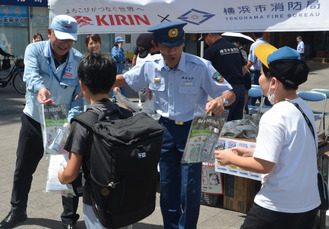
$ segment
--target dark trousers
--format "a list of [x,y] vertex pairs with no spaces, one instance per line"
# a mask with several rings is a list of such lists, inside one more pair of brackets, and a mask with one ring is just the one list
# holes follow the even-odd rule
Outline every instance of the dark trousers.
[[[11,210],[14,211],[22,212],[26,211],[28,199],[28,195],[30,190],[33,177],[33,174],[36,170],[38,164],[42,157],[44,153],[42,136],[41,131],[41,125],[37,122],[24,114],[21,117],[21,121],[22,125],[21,127],[16,155],[16,166],[14,174],[11,202],[12,207]],[[70,198],[63,197],[64,211],[66,218],[71,218],[74,224],[76,217],[80,217],[76,213],[78,202],[78,197]]]
[[233,91],[235,94],[236,98],[235,102],[230,105],[224,108],[229,110],[229,115],[227,119],[227,121],[243,119],[243,110],[245,98],[245,87],[242,83],[241,85],[232,85],[233,89]]
[[315,220],[318,209],[317,208],[307,212],[301,213],[286,213],[273,211],[262,207],[254,203],[251,208],[247,215],[246,219],[240,229],[312,229],[315,223]]
[[176,125],[174,121],[161,117],[159,123],[164,126],[165,130],[162,147],[162,151],[160,161],[160,182],[161,186],[160,205],[165,229],[181,229],[185,228],[192,229],[196,229],[200,209],[201,191],[201,174],[202,168],[201,163],[181,163],[181,158],[183,154],[189,131],[191,122],[187,122],[182,125]]

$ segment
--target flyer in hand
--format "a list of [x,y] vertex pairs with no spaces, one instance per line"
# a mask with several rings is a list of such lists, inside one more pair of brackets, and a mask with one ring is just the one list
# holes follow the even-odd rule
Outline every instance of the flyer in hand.
[[64,152],[63,147],[68,134],[68,126],[67,114],[66,109],[64,104],[54,105],[49,106],[42,103],[40,112],[42,133],[43,137],[44,149],[45,154],[64,154],[68,152]]
[[190,163],[209,162],[213,161],[214,157],[213,153],[217,144],[220,132],[227,119],[228,115],[228,110],[226,110],[219,116],[198,116],[193,119],[184,152],[181,162],[184,163]]

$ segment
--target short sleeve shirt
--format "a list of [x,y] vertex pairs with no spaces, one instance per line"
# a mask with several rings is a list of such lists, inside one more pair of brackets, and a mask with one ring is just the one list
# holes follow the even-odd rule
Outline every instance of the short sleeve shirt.
[[[89,176],[89,167],[90,169],[89,161],[91,150],[93,139],[93,133],[91,129],[77,122],[73,122],[71,128],[69,136],[65,145],[65,150],[78,154],[82,155],[83,157],[82,165],[84,176],[87,177]],[[97,111],[109,111],[117,109],[117,105],[112,103],[108,100],[100,100],[91,105],[91,108]],[[87,178],[86,180],[83,197],[83,202],[86,204],[91,205],[90,192],[90,185]]]
[[256,57],[255,52],[254,52],[256,47],[260,44],[267,43],[263,38],[259,38],[250,46],[250,50],[248,58],[248,62],[249,61],[253,63],[253,67],[252,65],[251,70],[257,71],[256,70],[260,71],[262,66],[262,64],[260,60]]
[[153,93],[155,104],[155,110],[162,116],[174,120],[185,122],[193,119],[195,106],[197,105],[202,109],[204,109],[208,99],[208,95],[213,98],[220,96],[224,92],[232,89],[231,85],[216,71],[209,61],[183,52],[177,68],[171,69],[166,65],[162,56],[151,61],[147,61],[140,65],[137,65],[132,69],[124,74],[125,81],[133,90],[138,91],[146,87],[149,87]]
[[[304,47],[304,43],[305,42],[302,41],[298,42],[297,49],[298,52],[303,53],[304,53],[305,49]],[[300,50],[303,49],[302,51]]]
[[[300,111],[294,105],[287,101],[283,101],[276,104],[262,116],[259,126],[259,131],[256,142],[256,146],[253,157],[272,162],[275,164],[270,173],[263,175],[261,190],[257,194],[255,198],[255,203],[267,209],[280,212],[293,213],[307,212],[319,206],[320,202],[317,184],[317,168],[316,149],[317,145],[310,129]],[[314,129],[315,129],[314,117],[310,108],[300,97],[292,101],[298,104],[311,121]]]

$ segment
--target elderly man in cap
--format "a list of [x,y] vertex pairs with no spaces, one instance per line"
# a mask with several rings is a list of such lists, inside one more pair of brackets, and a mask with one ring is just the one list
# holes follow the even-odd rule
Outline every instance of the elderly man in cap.
[[[26,82],[26,103],[21,120],[22,125],[19,136],[16,165],[14,176],[11,203],[11,209],[8,215],[0,224],[0,228],[12,228],[18,223],[26,220],[27,216],[26,211],[28,198],[28,194],[31,188],[32,176],[36,169],[38,164],[42,157],[44,152],[40,121],[39,109],[42,103],[49,105],[65,103],[68,114],[68,122],[83,110],[83,103],[82,98],[74,99],[81,90],[77,76],[77,65],[82,56],[80,52],[72,48],[77,38],[77,21],[72,17],[65,15],[59,15],[53,18],[50,28],[48,28],[48,41],[42,41],[30,44],[26,47],[24,60],[25,68],[23,80]],[[73,228],[79,216],[76,212],[78,202],[78,198],[63,198],[64,211],[62,215],[63,224],[65,228]]]
[[[181,158],[184,150],[194,113],[195,104],[201,107],[208,113],[212,112],[215,115],[220,115],[224,110],[224,106],[234,103],[235,97],[231,85],[216,71],[209,61],[183,52],[184,44],[184,32],[183,27],[187,24],[182,22],[165,22],[147,30],[153,33],[154,37],[153,44],[159,48],[161,55],[160,57],[136,66],[132,69],[123,75],[118,75],[116,83],[119,86],[128,84],[133,90],[138,91],[145,87],[149,87],[153,94],[155,103],[155,111],[162,116],[158,121],[164,126],[165,130],[160,161],[160,171],[161,193],[160,201],[164,224],[164,228],[186,228],[191,229],[196,228],[199,214],[201,194],[201,163],[181,164]],[[208,95],[214,98],[208,102]]]

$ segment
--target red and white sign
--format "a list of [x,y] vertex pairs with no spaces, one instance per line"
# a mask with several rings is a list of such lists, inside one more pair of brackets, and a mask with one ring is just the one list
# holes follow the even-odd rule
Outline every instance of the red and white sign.
[[181,0],[139,0],[76,0],[72,1],[62,0],[48,0],[51,17],[60,14],[66,14],[72,16],[78,20],[79,26],[78,34],[103,33],[136,33],[145,32],[151,27],[166,21],[181,21],[189,23],[184,28],[185,32],[190,33],[219,32],[257,32],[270,31],[274,32],[285,31],[325,31],[329,30],[329,0],[301,0],[297,1],[287,0],[247,0],[243,1],[205,0],[201,1]]

